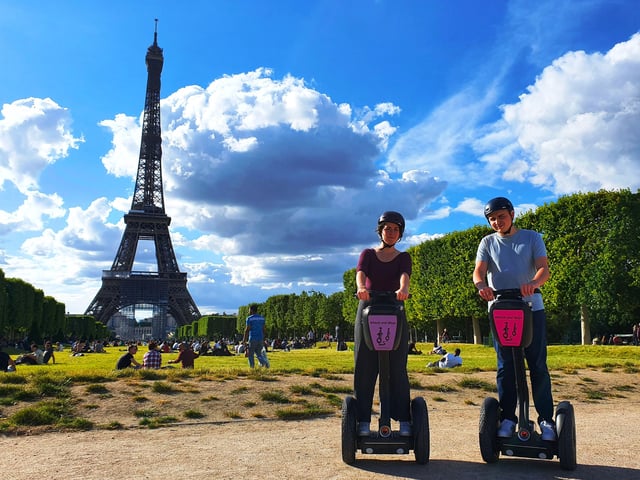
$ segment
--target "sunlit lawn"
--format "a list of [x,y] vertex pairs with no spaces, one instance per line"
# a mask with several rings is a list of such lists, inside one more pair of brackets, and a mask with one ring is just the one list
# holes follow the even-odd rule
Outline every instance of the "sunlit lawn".
[[[640,347],[626,346],[575,346],[553,345],[548,347],[548,363],[550,370],[594,368],[602,368],[620,366],[640,368]],[[337,351],[335,342],[329,346],[324,344],[319,348],[293,350],[289,352],[275,351],[268,351],[272,373],[312,373],[317,372],[340,373],[353,373],[353,347],[350,343],[348,351]],[[32,370],[47,369],[52,373],[65,373],[71,375],[105,375],[112,374],[121,375],[125,372],[115,372],[115,365],[119,357],[125,353],[124,347],[108,347],[105,353],[88,353],[83,356],[71,356],[69,349],[55,354],[56,363],[43,366],[18,366],[19,373],[26,374]],[[449,352],[460,347],[464,365],[456,371],[495,370],[495,353],[492,347],[468,344],[452,344],[443,345]],[[196,359],[194,374],[222,371],[232,374],[248,371],[247,359],[243,356],[204,356]],[[426,372],[426,364],[437,359],[437,355],[429,355],[432,344],[418,344],[417,349],[423,351],[422,355],[409,355],[408,368],[410,372]],[[176,359],[178,353],[162,354],[164,371],[180,369],[180,364],[167,364],[168,360]],[[135,358],[140,362],[147,347],[141,346]],[[15,359],[17,355],[14,351],[8,350]]]

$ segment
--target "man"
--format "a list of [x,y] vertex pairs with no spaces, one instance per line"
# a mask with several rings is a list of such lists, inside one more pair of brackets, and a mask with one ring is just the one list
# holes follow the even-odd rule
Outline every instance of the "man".
[[138,350],[137,345],[131,344],[128,348],[127,353],[121,356],[118,361],[116,367],[119,370],[128,368],[133,366],[134,369],[138,369],[142,367],[142,366],[134,357]]
[[264,341],[266,334],[265,318],[257,313],[257,304],[252,304],[249,311],[249,315],[246,320],[246,326],[242,342],[246,345],[248,340],[247,353],[248,361],[251,368],[255,368],[255,363],[254,354],[258,359],[260,365],[269,369],[270,365],[264,350]]
[[460,356],[460,349],[456,347],[454,353],[448,353],[444,350],[444,354],[439,360],[427,363],[427,367],[431,368],[435,367],[442,368],[451,368],[463,365],[462,364],[462,359]]
[[148,351],[144,354],[143,359],[143,364],[142,368],[149,369],[160,369],[162,361],[161,352],[158,350],[156,341],[151,340],[148,344]]
[[178,363],[182,363],[182,368],[189,368],[193,369],[195,364],[194,360],[199,357],[199,354],[193,351],[190,344],[183,341],[179,346],[179,354],[177,358],[173,360],[169,360],[167,363],[171,364]]
[[33,343],[30,348],[31,348],[31,352],[20,356],[16,359],[15,363],[18,364],[39,365],[43,364],[44,352],[39,348],[37,344]]
[[51,360],[54,365],[56,362],[54,351],[52,344],[50,341],[46,341],[44,345],[43,364],[46,364]]
[[438,365],[441,368],[453,368],[462,365],[462,359],[460,356],[461,351],[457,347],[452,355],[452,353],[448,353],[439,360]]
[[[556,440],[556,433],[553,418],[553,402],[550,378],[547,365],[546,317],[541,293],[539,289],[548,279],[550,275],[546,250],[542,237],[536,231],[520,229],[514,225],[514,207],[509,199],[502,197],[495,197],[487,203],[484,211],[485,217],[495,233],[486,236],[481,240],[477,252],[473,280],[481,298],[489,302],[494,301],[494,290],[505,289],[519,289],[524,300],[531,303],[533,314],[533,331],[532,342],[524,351],[530,373],[534,405],[538,413],[538,418],[543,440]],[[497,353],[497,387],[501,410],[500,425],[497,433],[499,437],[508,438],[513,435],[517,422],[516,414],[517,396],[513,359],[509,349],[503,349],[494,338],[494,347]]]

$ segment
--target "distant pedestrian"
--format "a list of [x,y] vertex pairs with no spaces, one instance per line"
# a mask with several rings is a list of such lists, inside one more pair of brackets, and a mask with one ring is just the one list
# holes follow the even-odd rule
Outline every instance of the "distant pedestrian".
[[255,368],[255,362],[254,355],[256,356],[261,366],[268,368],[270,367],[264,346],[264,341],[266,334],[266,323],[265,318],[257,313],[257,304],[252,304],[249,311],[249,315],[246,320],[246,326],[243,338],[243,343],[247,344],[246,349],[249,365],[251,368]]

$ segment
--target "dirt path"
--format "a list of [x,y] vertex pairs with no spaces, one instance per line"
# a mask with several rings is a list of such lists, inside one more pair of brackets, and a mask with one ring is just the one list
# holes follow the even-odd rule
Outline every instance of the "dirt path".
[[99,430],[69,433],[48,433],[36,436],[6,437],[0,439],[2,476],[6,480],[23,480],[28,478],[77,479],[154,479],[158,478],[273,479],[305,478],[312,479],[358,479],[395,478],[418,479],[534,479],[625,480],[640,479],[640,434],[637,425],[640,402],[636,396],[605,403],[574,403],[577,422],[578,468],[572,472],[562,471],[557,460],[550,461],[504,458],[494,465],[486,465],[480,457],[477,430],[479,407],[472,405],[453,405],[435,402],[429,405],[431,444],[430,463],[422,466],[415,463],[413,454],[396,456],[368,456],[358,453],[355,466],[345,465],[341,459],[340,416],[304,421],[246,420],[204,424],[186,424],[152,430],[143,428],[118,431]]

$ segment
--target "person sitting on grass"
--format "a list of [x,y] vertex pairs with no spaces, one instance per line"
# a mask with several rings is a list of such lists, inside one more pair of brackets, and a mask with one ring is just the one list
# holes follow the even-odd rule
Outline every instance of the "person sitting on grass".
[[160,369],[162,365],[162,358],[161,353],[158,349],[157,341],[151,340],[148,344],[148,351],[144,354],[143,359],[143,369]]
[[138,350],[137,344],[131,344],[128,348],[127,353],[126,353],[120,357],[116,365],[116,369],[119,370],[130,368],[138,369],[142,367],[142,366],[134,357]]
[[456,348],[454,353],[448,353],[442,357],[436,362],[432,362],[427,365],[427,367],[452,368],[462,365],[462,359],[460,356],[460,349]]
[[182,368],[194,368],[194,360],[199,357],[199,354],[193,351],[190,344],[186,342],[182,342],[179,347],[179,353],[177,358],[173,360],[169,360],[167,363],[171,364],[178,363],[182,363]]
[[56,362],[54,353],[54,349],[51,342],[50,341],[46,341],[44,346],[43,363],[44,364],[46,364],[51,360],[54,365]]
[[15,362],[17,364],[35,365],[39,365],[43,364],[44,352],[39,348],[37,344],[33,343],[31,346],[31,352],[22,355],[17,358]]
[[15,361],[11,358],[9,354],[1,350],[1,344],[0,347],[0,371],[5,372],[15,371],[15,365],[16,367]]

